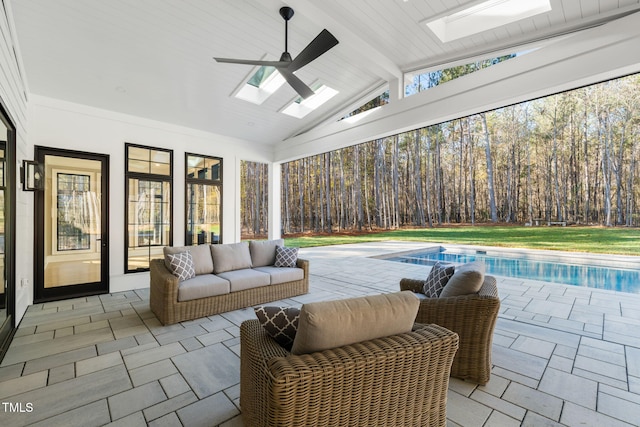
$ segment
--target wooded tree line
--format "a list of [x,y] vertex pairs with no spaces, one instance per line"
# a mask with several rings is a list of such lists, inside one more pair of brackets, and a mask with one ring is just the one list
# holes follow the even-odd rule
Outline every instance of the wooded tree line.
[[[640,175],[638,164],[640,129],[640,75],[635,75],[396,135],[283,164],[282,169],[282,225],[284,233],[398,228],[404,226],[429,226],[446,223],[475,223],[486,222],[531,223],[537,219],[547,221],[566,221],[570,223],[633,226],[639,226]],[[256,227],[256,212],[266,212],[266,205],[245,210],[242,222]],[[256,201],[264,201],[266,186],[261,190],[243,191],[243,196]],[[255,177],[261,176],[266,185],[266,171],[247,170]]]
[[261,237],[266,236],[268,229],[268,165],[264,163],[244,161],[241,161],[241,224],[241,232],[242,236]]

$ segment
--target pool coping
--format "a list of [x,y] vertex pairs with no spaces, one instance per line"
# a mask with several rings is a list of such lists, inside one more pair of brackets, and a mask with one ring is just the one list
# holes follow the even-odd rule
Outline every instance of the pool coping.
[[640,270],[640,256],[634,256],[611,254],[598,254],[578,252],[571,252],[547,250],[516,248],[510,248],[476,245],[446,244],[425,242],[425,246],[421,248],[372,256],[370,258],[385,260],[392,258],[424,252],[430,250],[452,249],[470,251],[482,251],[484,255],[493,255],[517,257],[528,259],[549,261],[550,258],[566,263],[633,270]]

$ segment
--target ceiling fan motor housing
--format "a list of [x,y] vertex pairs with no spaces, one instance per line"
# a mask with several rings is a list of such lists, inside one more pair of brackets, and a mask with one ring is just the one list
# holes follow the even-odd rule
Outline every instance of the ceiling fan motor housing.
[[280,14],[283,18],[286,21],[290,20],[293,16],[294,14],[294,10],[290,7],[284,6],[286,7],[282,7],[279,12]]

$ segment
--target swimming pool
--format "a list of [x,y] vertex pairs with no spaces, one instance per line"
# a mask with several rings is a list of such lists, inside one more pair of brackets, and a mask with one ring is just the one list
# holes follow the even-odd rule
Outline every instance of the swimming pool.
[[485,262],[487,274],[535,280],[631,293],[640,293],[640,269],[626,268],[613,268],[602,265],[593,265],[593,261],[587,260],[582,265],[577,257],[569,258],[565,261],[559,262],[560,255],[547,259],[536,255],[535,257],[522,251],[514,256],[504,253],[490,253],[484,250],[456,249],[452,250],[440,247],[436,247],[414,252],[384,258],[387,260],[420,265],[432,265],[438,262],[445,264],[461,264],[479,260]]

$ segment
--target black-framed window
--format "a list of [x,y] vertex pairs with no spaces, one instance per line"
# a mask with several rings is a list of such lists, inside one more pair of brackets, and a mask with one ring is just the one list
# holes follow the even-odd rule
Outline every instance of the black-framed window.
[[186,184],[185,193],[186,220],[185,245],[212,244],[222,243],[222,159],[217,157],[186,153],[185,158]]
[[125,216],[127,220],[126,230],[125,273],[149,270],[150,259],[163,257],[162,247],[172,245],[172,227],[173,223],[172,206],[172,189],[173,151],[169,150],[130,144],[125,144],[126,160]]
[[89,250],[91,238],[91,211],[93,206],[89,204],[89,200],[86,196],[90,191],[90,187],[91,183],[89,175],[64,173],[56,173],[57,197],[57,245],[56,247],[57,251],[66,251]]

